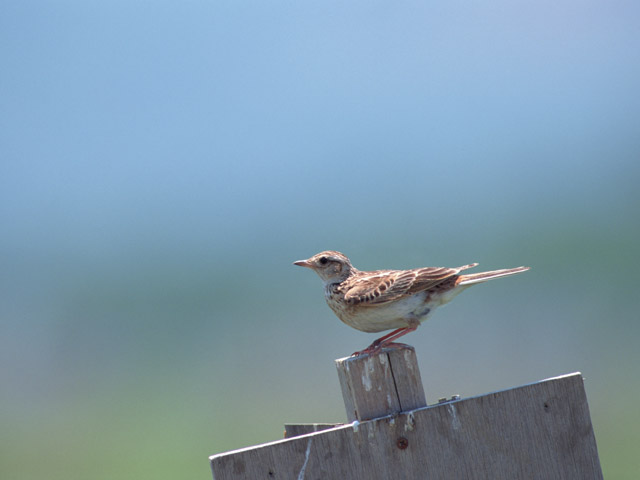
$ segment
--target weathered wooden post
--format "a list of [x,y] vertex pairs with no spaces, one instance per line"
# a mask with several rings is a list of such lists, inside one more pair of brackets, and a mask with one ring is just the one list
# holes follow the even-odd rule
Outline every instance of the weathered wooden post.
[[456,398],[427,407],[414,349],[407,348],[384,350],[379,354],[341,359],[336,362],[349,424],[321,424],[286,425],[286,439],[211,456],[210,460],[215,480],[248,478],[283,479],[397,479],[602,479],[601,471],[582,378],[579,373],[549,379],[499,392],[463,399]]
[[414,348],[408,347],[400,349],[386,349],[378,355],[359,357],[348,357],[336,360],[336,364],[346,410],[348,422],[367,420],[427,406]]

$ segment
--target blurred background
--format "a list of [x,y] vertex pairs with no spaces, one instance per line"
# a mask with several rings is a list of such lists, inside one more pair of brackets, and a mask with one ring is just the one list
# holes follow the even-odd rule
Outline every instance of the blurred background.
[[531,265],[526,274],[472,288],[405,340],[416,347],[429,403],[453,394],[478,395],[576,371],[583,373],[605,478],[632,479],[640,470],[638,245],[640,241],[640,5],[626,1],[508,2],[178,2],[2,1],[0,12],[0,474],[3,479],[211,478],[208,455],[281,438],[284,422],[338,422],[346,420],[333,360],[365,347],[376,337],[343,326],[324,303],[320,279],[291,262],[329,248],[345,252],[359,269],[453,266],[480,261],[479,270]]

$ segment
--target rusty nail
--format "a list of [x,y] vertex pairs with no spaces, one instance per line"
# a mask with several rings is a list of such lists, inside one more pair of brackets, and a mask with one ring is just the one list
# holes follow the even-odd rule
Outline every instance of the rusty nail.
[[404,437],[399,437],[397,440],[397,447],[402,450],[407,448],[409,443],[407,439]]

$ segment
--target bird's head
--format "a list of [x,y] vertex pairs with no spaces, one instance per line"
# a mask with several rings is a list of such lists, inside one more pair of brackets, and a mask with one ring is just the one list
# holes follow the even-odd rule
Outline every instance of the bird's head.
[[325,284],[339,283],[345,280],[355,270],[346,256],[339,252],[335,251],[324,251],[313,256],[308,259],[294,262],[295,265],[306,267],[312,269],[318,274]]

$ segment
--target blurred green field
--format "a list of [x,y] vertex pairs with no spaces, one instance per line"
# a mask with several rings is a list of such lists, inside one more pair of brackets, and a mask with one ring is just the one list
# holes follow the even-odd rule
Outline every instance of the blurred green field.
[[[221,258],[217,265],[200,263],[193,251],[178,264],[168,265],[160,258],[137,271],[129,265],[104,265],[94,270],[51,271],[64,282],[44,281],[53,292],[46,303],[35,305],[13,299],[14,313],[20,307],[34,316],[15,315],[13,323],[3,322],[2,467],[6,478],[66,478],[207,477],[209,454],[281,438],[284,422],[345,421],[333,360],[368,343],[373,337],[343,327],[323,302],[320,282],[309,272],[296,270],[288,260],[302,256],[307,252],[261,246],[257,256],[265,267],[244,278],[236,270],[250,271],[256,267],[240,253],[233,253],[238,263]],[[633,273],[622,273],[629,252],[614,248],[601,261],[595,255],[588,268],[580,262],[586,250],[599,251],[607,246],[589,239],[577,250],[564,249],[559,257],[545,247],[521,250],[522,239],[512,235],[511,247],[487,253],[487,268],[524,263],[533,266],[528,275],[472,288],[407,339],[416,346],[429,403],[444,395],[476,395],[574,371],[583,371],[603,469],[607,478],[634,478],[638,465],[634,446],[639,445],[640,422],[632,406],[638,395],[637,349],[638,327],[634,314]],[[414,254],[379,252],[363,264],[406,267]],[[464,245],[454,249],[443,248],[444,257],[468,250]],[[28,286],[13,284],[19,290]]]

